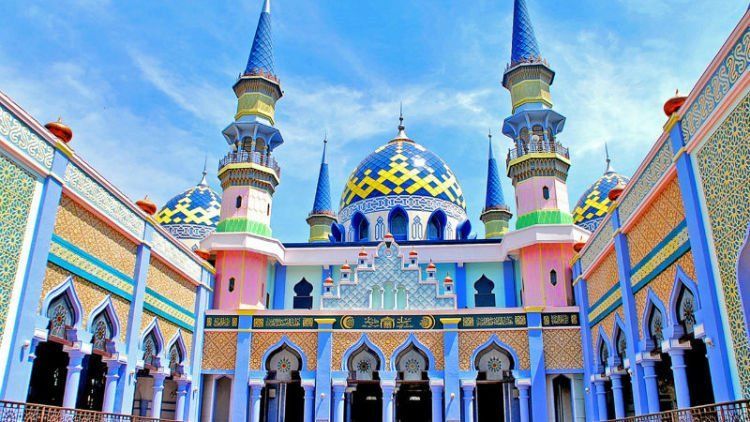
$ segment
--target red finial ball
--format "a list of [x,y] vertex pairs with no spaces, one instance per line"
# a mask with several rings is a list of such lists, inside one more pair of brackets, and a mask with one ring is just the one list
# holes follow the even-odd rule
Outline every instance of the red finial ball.
[[685,102],[687,97],[679,95],[679,91],[675,91],[675,96],[667,100],[663,106],[663,110],[667,117],[671,117],[671,115],[679,110]]
[[147,214],[152,216],[156,213],[157,209],[156,204],[149,199],[147,195],[143,199],[136,201],[136,205],[143,211]]
[[444,283],[453,283],[453,279],[449,276],[451,275],[446,275],[445,280],[444,278]]
[[608,192],[608,197],[611,201],[615,201],[620,197],[624,190],[626,186],[624,182],[621,180]]
[[67,144],[72,140],[73,134],[71,128],[66,125],[62,123],[61,118],[57,118],[59,119],[55,122],[51,122],[46,124],[45,126],[54,136],[58,138],[63,142]]
[[575,243],[574,242],[573,248],[576,253],[580,252],[584,247],[585,246],[585,242],[579,241]]
[[197,255],[204,260],[208,261],[210,257],[210,252],[204,249],[197,249],[193,252]]
[[349,264],[347,263],[349,262],[345,262],[341,267],[341,270],[350,270],[351,268]]

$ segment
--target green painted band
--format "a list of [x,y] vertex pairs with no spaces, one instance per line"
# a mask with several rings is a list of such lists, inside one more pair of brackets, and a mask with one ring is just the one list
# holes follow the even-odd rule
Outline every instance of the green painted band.
[[559,210],[536,210],[518,217],[516,225],[517,230],[534,225],[541,224],[573,224],[573,220],[570,213]]
[[220,221],[217,225],[216,231],[219,233],[239,232],[244,233],[249,233],[267,237],[271,237],[271,228],[266,224],[245,218],[231,218]]

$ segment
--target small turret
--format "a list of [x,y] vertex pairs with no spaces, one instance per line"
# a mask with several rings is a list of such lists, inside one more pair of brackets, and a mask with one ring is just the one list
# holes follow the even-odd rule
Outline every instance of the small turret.
[[328,164],[326,159],[327,137],[323,140],[323,150],[319,174],[313,207],[306,220],[310,228],[309,242],[327,242],[331,233],[331,224],[338,222],[331,203],[329,174],[328,169]]
[[486,198],[485,205],[480,216],[481,221],[485,224],[485,238],[499,238],[509,230],[509,224],[512,214],[505,202],[500,177],[496,160],[493,153],[492,142],[492,135],[488,132],[489,148],[488,168]]

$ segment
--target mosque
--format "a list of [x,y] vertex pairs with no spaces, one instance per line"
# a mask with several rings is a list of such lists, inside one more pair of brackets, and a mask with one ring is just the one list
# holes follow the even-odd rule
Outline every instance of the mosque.
[[[233,85],[238,110],[223,131],[227,152],[217,165],[222,193],[213,191],[205,178],[159,207],[148,198],[132,201],[74,151],[73,130],[60,121],[42,125],[0,91],[0,323],[0,420],[117,420],[290,421],[596,421],[648,415],[694,421],[718,413],[744,421],[750,412],[750,348],[747,319],[750,314],[750,183],[750,71],[750,11],[744,15],[687,97],[676,96],[664,103],[665,127],[630,178],[614,171],[608,156],[602,173],[571,207],[566,177],[575,167],[563,133],[566,118],[552,106],[553,67],[543,57],[525,0],[514,0],[511,56],[501,83],[510,93],[512,112],[501,124],[507,144],[504,179],[489,136],[484,206],[479,216],[485,235],[478,239],[458,178],[445,160],[429,150],[432,141],[408,133],[402,116],[391,137],[354,167],[334,209],[325,142],[310,214],[308,243],[284,243],[272,236],[273,197],[283,177],[273,151],[284,146],[283,125],[275,122],[276,103],[284,96],[272,49],[270,0],[264,0],[246,68]],[[507,182],[513,187],[515,221],[502,189]]]

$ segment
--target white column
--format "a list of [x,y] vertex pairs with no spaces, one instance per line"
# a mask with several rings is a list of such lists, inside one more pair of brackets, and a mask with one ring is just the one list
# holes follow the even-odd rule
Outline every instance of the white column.
[[186,397],[190,384],[189,380],[183,379],[176,380],[177,386],[176,394],[175,413],[174,419],[177,421],[183,421],[185,412],[186,404]]
[[160,418],[161,413],[162,401],[164,386],[164,381],[166,377],[166,374],[161,372],[156,372],[151,374],[153,379],[153,393],[151,407],[151,418]]
[[119,379],[119,371],[122,363],[116,360],[105,360],[107,367],[107,371],[105,377],[105,388],[102,408],[102,412],[107,413],[113,413],[115,404],[116,392]]
[[334,422],[344,422],[344,413],[345,406],[344,395],[346,388],[346,381],[334,380],[332,384],[333,394],[333,402]]
[[385,422],[393,422],[395,414],[394,411],[394,400],[395,380],[381,380],[382,398],[382,420]]
[[208,375],[204,375],[205,383],[205,390],[203,391],[201,416],[201,420],[213,420],[214,399],[216,383],[216,375],[210,374]]
[[82,361],[86,354],[81,349],[72,349],[65,347],[64,349],[67,353],[69,357],[69,363],[67,367],[67,371],[64,396],[62,407],[74,409],[76,404],[80,381],[80,374],[83,368],[82,365]]
[[250,422],[259,422],[261,419],[260,411],[261,409],[261,393],[264,386],[264,381],[259,379],[252,379],[249,381],[250,387]]

